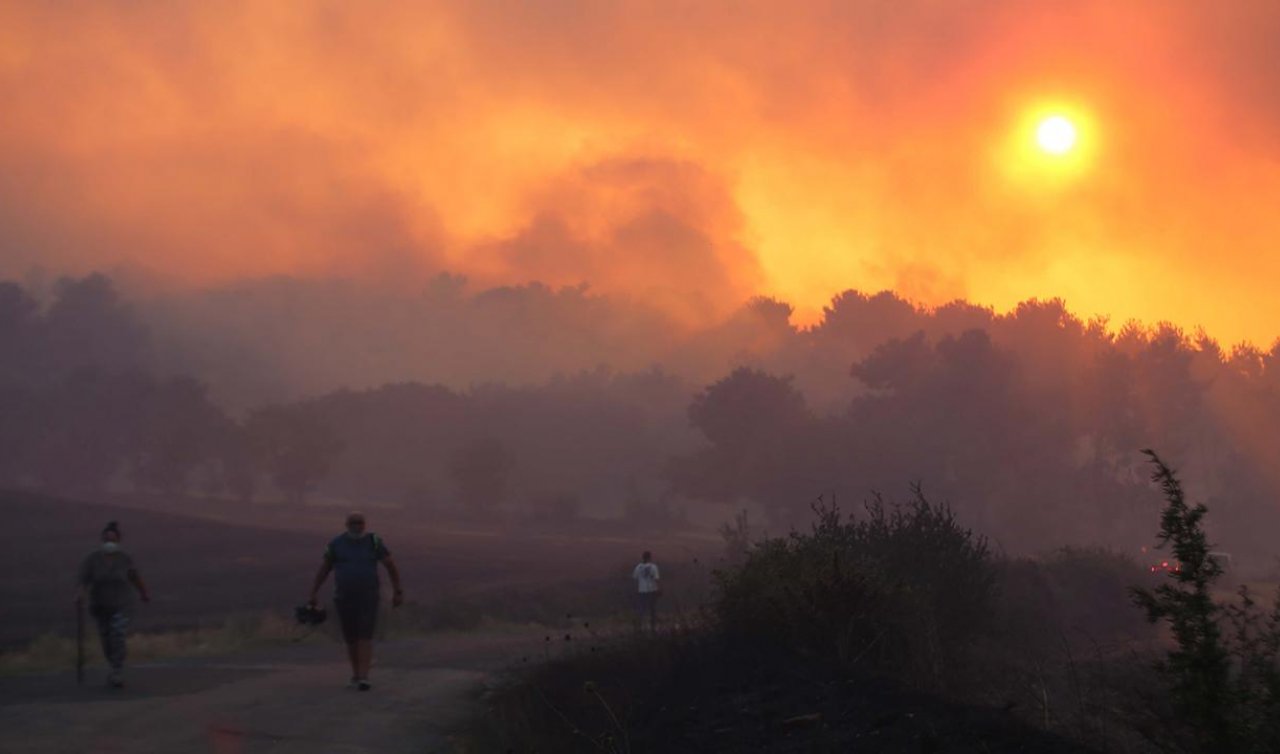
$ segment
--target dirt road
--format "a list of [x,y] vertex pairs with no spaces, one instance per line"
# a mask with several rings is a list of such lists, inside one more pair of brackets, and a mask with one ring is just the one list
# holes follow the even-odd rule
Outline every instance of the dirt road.
[[251,752],[334,754],[462,751],[449,735],[478,703],[478,693],[497,670],[541,650],[542,635],[507,634],[455,635],[377,644],[372,691],[364,693],[343,688],[350,674],[338,644],[305,644],[215,658],[179,659],[146,663],[127,668],[125,690],[107,690],[101,667],[87,671],[85,686],[77,688],[72,671],[0,678],[0,751],[35,754],[96,752],[118,754],[209,752],[216,754]]

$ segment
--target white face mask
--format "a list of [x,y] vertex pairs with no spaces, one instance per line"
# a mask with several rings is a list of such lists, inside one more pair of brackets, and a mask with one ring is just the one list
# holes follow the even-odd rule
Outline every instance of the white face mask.
[[119,552],[119,546],[118,542],[110,541],[102,543],[101,547],[102,551],[109,554]]

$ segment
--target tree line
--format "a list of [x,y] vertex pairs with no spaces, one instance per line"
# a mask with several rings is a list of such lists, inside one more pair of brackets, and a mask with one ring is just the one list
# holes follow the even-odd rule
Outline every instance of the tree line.
[[1138,447],[1158,446],[1203,484],[1197,493],[1219,512],[1215,536],[1242,551],[1271,552],[1263,534],[1280,524],[1276,493],[1280,488],[1280,343],[1266,351],[1246,344],[1225,350],[1205,333],[1188,334],[1171,325],[1109,327],[1105,320],[1082,321],[1058,301],[1028,301],[1004,316],[963,302],[925,310],[888,293],[845,292],[834,298],[814,327],[795,327],[787,303],[760,298],[687,342],[717,341],[725,357],[722,377],[707,382],[675,361],[628,373],[597,366],[536,383],[451,386],[414,381],[327,392],[232,410],[220,404],[199,374],[168,371],[152,327],[102,274],[60,281],[43,301],[13,281],[0,284],[0,486],[29,486],[83,497],[111,490],[302,501],[311,496],[381,501],[481,518],[515,508],[550,525],[592,515],[677,523],[684,514],[754,508],[777,530],[804,520],[810,499],[831,493],[851,502],[916,479],[936,498],[949,500],[965,521],[989,533],[998,547],[1020,551],[1069,542],[1107,542],[1127,549],[1149,538],[1150,514],[1160,503],[1146,482]]

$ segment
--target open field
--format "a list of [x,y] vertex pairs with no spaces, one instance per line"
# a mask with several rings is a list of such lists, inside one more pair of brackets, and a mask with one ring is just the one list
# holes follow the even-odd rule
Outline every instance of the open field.
[[[285,617],[305,598],[326,541],[341,531],[342,511],[336,508],[244,505],[207,501],[188,501],[182,513],[155,509],[133,500],[93,503],[74,502],[21,492],[0,492],[0,513],[6,521],[5,576],[0,581],[0,598],[7,616],[0,628],[0,646],[13,648],[45,634],[68,636],[74,631],[74,572],[82,558],[97,544],[99,531],[107,520],[119,520],[125,549],[133,556],[153,595],[151,604],[140,606],[134,626],[138,632],[157,632],[223,623],[230,616],[276,612]],[[487,617],[512,621],[533,621],[562,612],[601,615],[626,610],[631,568],[641,549],[654,549],[675,581],[683,564],[715,557],[718,539],[651,539],[592,536],[559,537],[510,531],[440,529],[398,510],[369,510],[370,529],[385,537],[401,570],[408,597],[404,616],[426,628],[467,627]],[[684,572],[692,601],[706,572],[698,565]]]
[[[207,505],[192,512],[163,511],[136,500],[89,504],[9,491],[0,495],[0,509],[8,522],[6,575],[0,583],[7,618],[0,631],[0,707],[4,712],[0,750],[21,743],[23,751],[107,750],[125,752],[176,751],[210,748],[215,751],[462,751],[453,734],[475,715],[477,695],[500,668],[560,657],[578,648],[562,639],[573,624],[576,638],[608,642],[612,633],[624,630],[630,567],[641,547],[691,554],[696,540],[642,541],[616,537],[561,538],[511,532],[444,530],[413,521],[399,511],[370,510],[371,526],[387,539],[401,568],[410,601],[381,622],[372,695],[354,697],[342,689],[347,673],[332,620],[300,641],[290,613],[309,588],[324,542],[339,531],[343,512],[337,509]],[[101,687],[105,670],[92,639],[84,688],[74,684],[74,571],[107,520],[119,520],[126,544],[152,590],[153,602],[139,607],[131,639],[126,691],[114,694]],[[347,721],[351,710],[359,711],[362,725],[353,728]]]

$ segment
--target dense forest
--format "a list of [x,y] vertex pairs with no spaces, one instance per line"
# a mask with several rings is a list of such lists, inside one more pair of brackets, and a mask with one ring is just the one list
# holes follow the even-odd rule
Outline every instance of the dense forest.
[[1280,342],[1265,351],[1247,344],[1225,348],[1204,332],[1189,334],[1171,325],[1083,321],[1058,300],[1025,302],[1006,315],[962,302],[924,309],[887,292],[871,295],[851,290],[832,298],[816,325],[797,327],[789,304],[760,297],[722,321],[697,326],[671,321],[642,304],[541,284],[470,292],[462,279],[442,276],[425,291],[389,300],[336,283],[285,281],[165,299],[127,296],[105,275],[95,274],[46,286],[0,282],[0,485],[89,497],[110,493],[165,495],[207,505],[221,497],[297,504],[316,499],[401,505],[441,517],[518,520],[557,528],[608,519],[657,528],[715,524],[746,508],[773,532],[804,524],[819,494],[855,504],[875,491],[898,492],[911,479],[1007,552],[1035,552],[1070,543],[1102,543],[1129,553],[1148,543],[1159,497],[1146,480],[1139,448],[1156,447],[1197,482],[1191,493],[1212,508],[1217,545],[1264,569],[1280,519]]

